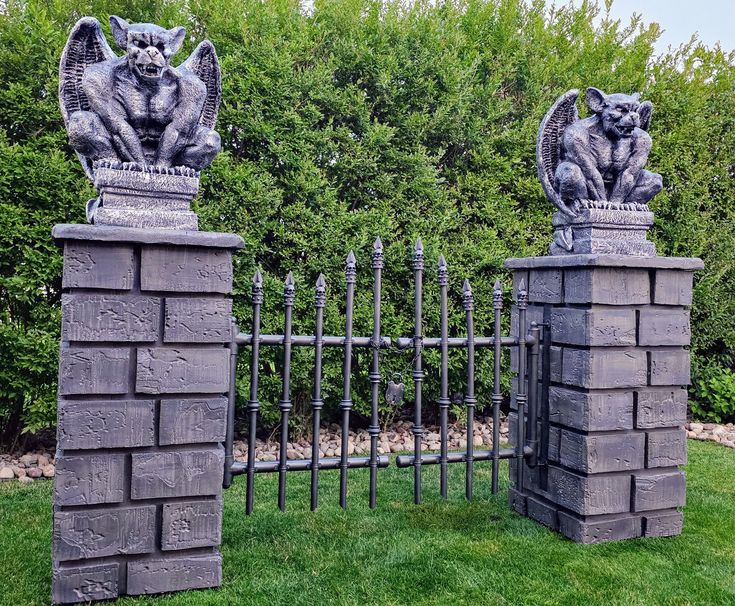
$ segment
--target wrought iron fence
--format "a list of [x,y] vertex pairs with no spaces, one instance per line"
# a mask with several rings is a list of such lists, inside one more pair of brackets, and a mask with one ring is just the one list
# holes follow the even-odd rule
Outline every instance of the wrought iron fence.
[[[326,286],[323,274],[316,281],[314,298],[315,335],[292,335],[292,317],[296,290],[291,272],[284,282],[284,327],[282,335],[261,334],[261,307],[264,299],[261,273],[257,270],[253,279],[251,333],[243,333],[233,328],[234,339],[231,345],[231,382],[226,449],[224,486],[229,488],[235,475],[246,475],[246,514],[253,512],[255,474],[278,473],[278,507],[285,511],[287,472],[308,471],[311,475],[311,510],[317,509],[320,471],[340,469],[340,506],[346,509],[348,469],[369,468],[369,507],[376,507],[378,469],[389,466],[390,457],[378,452],[380,385],[380,350],[395,347],[399,350],[413,349],[414,410],[412,432],[414,439],[414,453],[395,457],[397,468],[414,468],[414,503],[422,502],[422,466],[435,464],[440,466],[440,495],[447,498],[448,464],[465,463],[465,492],[467,500],[473,497],[474,463],[480,461],[491,461],[491,489],[493,494],[498,492],[499,461],[503,459],[525,458],[528,464],[535,465],[538,457],[539,394],[538,369],[542,328],[534,322],[527,326],[527,295],[523,282],[515,293],[518,312],[518,336],[502,336],[503,290],[498,280],[493,288],[494,328],[492,336],[477,336],[474,327],[474,298],[469,280],[464,281],[462,297],[466,323],[466,336],[448,337],[448,267],[443,255],[439,260],[437,270],[440,306],[440,337],[431,337],[423,335],[423,293],[425,265],[422,241],[417,239],[413,252],[414,294],[414,333],[412,337],[390,338],[381,334],[381,294],[384,260],[382,243],[378,238],[373,245],[371,264],[373,275],[373,320],[371,336],[353,336],[353,318],[357,266],[354,252],[349,252],[345,268],[346,294],[344,335],[323,335],[323,316],[326,299]],[[276,461],[256,461],[257,414],[260,407],[258,392],[261,346],[282,346],[279,457]],[[290,380],[292,347],[314,347],[311,459],[288,459],[287,450],[289,439],[289,416],[292,409]],[[341,416],[341,451],[339,457],[321,457],[319,445],[322,399],[322,356],[324,347],[343,348]],[[370,456],[349,456],[349,429],[352,406],[352,348],[369,348],[373,352],[368,376],[371,388],[370,441]],[[466,451],[448,452],[449,381],[448,376],[448,356],[450,347],[467,350],[465,400],[467,412]],[[475,358],[477,348],[491,348],[494,356],[492,402],[492,449],[476,450],[474,446],[475,392]],[[422,452],[422,438],[425,433],[422,416],[423,400],[422,385],[424,380],[423,351],[429,348],[440,349],[440,394],[438,400],[440,424],[440,452]],[[500,448],[501,369],[502,347],[518,347],[519,354],[517,390],[514,395],[518,410],[515,447]],[[246,463],[236,462],[233,456],[235,416],[234,388],[236,360],[240,347],[250,346],[250,383],[247,416],[248,438]],[[517,465],[517,486],[522,486],[522,465]]]

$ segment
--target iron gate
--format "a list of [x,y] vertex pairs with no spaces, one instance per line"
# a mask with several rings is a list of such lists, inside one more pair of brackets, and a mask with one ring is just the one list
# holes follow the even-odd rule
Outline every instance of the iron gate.
[[[394,345],[390,338],[381,334],[381,292],[384,261],[382,243],[378,237],[373,246],[371,265],[373,276],[373,320],[371,336],[353,336],[353,318],[357,266],[354,252],[348,254],[345,269],[346,295],[344,335],[323,335],[323,314],[326,301],[325,277],[320,274],[315,287],[315,335],[294,335],[291,328],[296,285],[290,272],[284,283],[284,328],[282,334],[261,334],[261,308],[264,299],[262,275],[256,270],[252,286],[252,320],[250,333],[239,332],[233,322],[233,340],[230,346],[231,358],[230,397],[225,452],[224,488],[229,487],[235,475],[246,475],[246,514],[253,512],[255,474],[278,473],[278,507],[285,511],[287,473],[295,471],[309,471],[311,475],[311,510],[317,508],[320,471],[340,469],[340,506],[346,509],[348,469],[369,468],[369,507],[376,507],[378,469],[389,466],[390,456],[378,453],[380,385],[381,381],[379,352]],[[414,454],[396,456],[397,468],[414,468],[414,503],[422,503],[422,465],[440,465],[440,496],[447,497],[447,468],[450,463],[465,463],[465,492],[467,499],[472,499],[474,462],[489,460],[492,464],[491,493],[498,493],[499,460],[504,459],[524,459],[528,465],[535,466],[545,450],[546,413],[539,414],[539,391],[546,381],[539,382],[539,357],[543,342],[541,325],[527,322],[527,291],[522,281],[514,294],[517,311],[517,336],[502,336],[503,290],[498,280],[493,288],[494,327],[493,336],[477,336],[474,329],[474,299],[469,280],[464,281],[462,298],[466,319],[466,336],[452,338],[448,337],[448,267],[443,255],[439,260],[437,270],[440,306],[440,336],[423,335],[423,291],[425,267],[423,245],[419,238],[413,251],[414,295],[414,335],[395,339],[398,350],[413,349],[412,377],[415,391],[412,433],[414,437]],[[255,461],[261,346],[282,346],[279,455],[277,461]],[[289,439],[289,416],[292,409],[290,380],[292,347],[314,347],[312,410],[312,446],[310,459],[288,459],[287,450]],[[339,457],[321,457],[319,445],[322,399],[322,356],[324,347],[343,348],[341,450]],[[368,457],[348,455],[351,406],[352,348],[368,348],[373,351],[369,377],[371,387],[370,452]],[[449,408],[448,353],[450,348],[466,349],[467,367],[464,403],[467,409],[466,451],[448,453],[448,418]],[[477,348],[491,348],[493,352],[492,450],[474,450],[475,381],[475,353]],[[423,350],[437,347],[440,351],[440,395],[437,402],[440,415],[440,452],[422,453],[422,438],[425,432],[422,419]],[[513,398],[517,405],[516,438],[513,448],[500,448],[501,364],[503,347],[518,349],[517,386]],[[239,348],[250,346],[250,383],[247,410],[248,441],[246,463],[235,461],[233,455],[235,416],[235,370]],[[523,464],[515,467],[517,488],[523,485]],[[548,347],[544,347],[544,367],[548,366]]]

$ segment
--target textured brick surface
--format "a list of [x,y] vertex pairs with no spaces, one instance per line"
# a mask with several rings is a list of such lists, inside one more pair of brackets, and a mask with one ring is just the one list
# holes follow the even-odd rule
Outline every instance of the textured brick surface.
[[232,275],[231,252],[227,250],[190,247],[148,246],[143,247],[141,263],[141,289],[145,291],[230,293],[232,287]]
[[60,400],[58,412],[58,428],[57,435],[59,447],[63,449],[83,449],[116,448],[153,446],[155,442],[155,402],[151,400],[70,401]]
[[128,392],[129,382],[130,348],[81,348],[71,347],[61,349],[59,376],[59,395],[86,394],[124,394]]
[[227,406],[227,398],[215,398],[211,399],[173,400],[161,400],[159,443],[163,445],[176,444],[221,442],[225,441]]
[[689,311],[681,309],[668,309],[650,308],[640,310],[639,323],[639,335],[638,344],[642,346],[687,346],[691,341]]
[[557,386],[551,386],[549,390],[549,417],[552,422],[587,431],[623,430],[633,428],[634,395],[632,391],[592,392],[584,392]]
[[117,503],[122,501],[124,496],[125,476],[124,471],[125,455],[104,453],[75,456],[62,456],[57,459],[56,464],[54,485],[55,491],[54,500],[55,504],[60,506],[81,505],[91,505],[105,503]]
[[647,432],[646,461],[646,467],[650,468],[657,467],[669,467],[687,464],[687,454],[686,435],[683,429],[673,429],[671,430]]
[[132,453],[132,467],[131,498],[138,499],[207,495],[215,495],[221,493],[224,461],[224,451],[222,447],[190,451],[170,451],[151,453]]
[[180,393],[225,393],[229,386],[229,350],[224,348],[162,348],[138,348],[137,359],[136,392],[150,394]]
[[562,382],[568,385],[590,388],[627,388],[647,385],[647,359],[645,350],[631,348],[623,350],[599,348],[591,349],[577,349],[563,348]]
[[526,501],[527,515],[530,518],[553,530],[557,530],[558,528],[557,508],[538,499],[530,496],[528,496]]
[[628,269],[599,267],[590,269],[569,269],[564,271],[564,302],[569,303],[623,305],[637,305],[650,303],[650,281],[648,271]]
[[127,290],[132,287],[134,276],[134,256],[133,247],[128,245],[96,244],[70,241],[65,244],[63,276],[62,282],[63,288],[86,288]]
[[164,341],[172,343],[182,342],[205,343],[223,343],[230,342],[232,338],[231,331],[232,301],[228,299],[198,298],[166,298],[165,309],[165,326]]
[[220,500],[168,503],[163,505],[162,531],[161,546],[162,550],[176,550],[220,545],[221,539],[222,505]]
[[654,290],[654,298],[653,302],[658,305],[691,305],[692,299],[693,272],[689,271],[657,269],[655,273]]
[[644,516],[644,536],[649,537],[658,537],[675,536],[681,534],[683,527],[683,513],[676,511],[657,513]]
[[686,385],[690,385],[690,354],[688,350],[652,350],[650,354],[650,385],[663,385],[667,386]]
[[594,309],[589,310],[573,308],[559,308],[552,310],[550,315],[551,341],[558,343],[585,346],[627,346],[636,344],[636,319],[634,310],[622,308]]
[[115,599],[119,594],[119,563],[106,563],[99,565],[69,567],[62,569],[56,568],[53,572],[53,580],[52,585],[53,589],[52,598],[54,603],[66,603],[87,602],[98,600]]
[[559,461],[563,466],[587,473],[598,473],[639,469],[644,467],[645,457],[646,435],[642,433],[633,433],[602,435],[584,435],[562,429],[560,439]]
[[221,584],[221,570],[222,562],[220,553],[214,553],[209,555],[197,556],[173,556],[163,559],[154,559],[128,563],[127,570],[127,593],[132,595],[151,594],[180,590],[216,587]]
[[581,515],[609,514],[625,512],[629,510],[631,484],[629,475],[582,476],[550,465],[548,472],[549,491],[556,503]]
[[54,516],[54,555],[59,561],[93,558],[123,554],[137,554],[153,552],[155,545],[155,505],[140,507],[57,512]]
[[562,534],[576,542],[587,544],[592,544],[640,537],[642,533],[642,525],[640,517],[628,515],[617,516],[613,518],[595,519],[596,518],[579,519],[562,511],[558,512],[559,530]]
[[531,270],[528,285],[528,295],[529,301],[547,303],[560,303],[562,300],[562,271],[559,269],[552,269],[548,270]]
[[62,340],[71,341],[94,341],[143,342],[157,340],[161,301],[154,297],[88,294],[67,294],[62,296]]
[[662,473],[636,472],[633,487],[633,511],[643,511],[672,508],[684,506],[685,502],[685,477],[683,472],[675,471]]
[[636,419],[636,428],[670,427],[683,425],[686,421],[687,401],[687,391],[681,388],[665,389],[661,388],[640,390],[637,394]]

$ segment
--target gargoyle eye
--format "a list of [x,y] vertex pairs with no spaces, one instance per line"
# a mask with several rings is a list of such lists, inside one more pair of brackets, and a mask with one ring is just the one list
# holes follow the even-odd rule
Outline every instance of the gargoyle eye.
[[135,43],[135,45],[139,48],[143,49],[147,48],[147,44],[144,41],[140,40],[136,40]]
[[161,41],[154,46],[159,50],[159,52],[163,53],[165,49],[165,46]]

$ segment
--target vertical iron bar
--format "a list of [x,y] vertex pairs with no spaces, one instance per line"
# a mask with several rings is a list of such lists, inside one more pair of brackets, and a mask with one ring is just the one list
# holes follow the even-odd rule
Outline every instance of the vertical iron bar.
[[539,385],[538,376],[538,371],[541,333],[541,329],[534,320],[530,325],[530,329],[529,333],[533,340],[531,344],[529,354],[528,377],[528,386],[527,390],[528,396],[527,435],[527,443],[532,452],[529,459],[528,464],[531,467],[535,467],[538,460],[538,389]]
[[526,341],[527,321],[526,317],[527,309],[527,292],[523,278],[519,285],[517,296],[518,322],[518,371],[516,400],[517,404],[516,456],[517,464],[516,490],[521,492],[523,484],[524,453],[525,437],[525,408],[527,399],[526,390],[526,360],[527,356]]
[[467,454],[466,467],[466,499],[471,500],[473,496],[474,445],[474,418],[476,401],[475,394],[475,355],[473,311],[474,307],[473,295],[469,281],[465,280],[463,287],[463,305],[466,312],[467,340],[467,386],[464,400],[467,410],[467,441],[466,450]]
[[246,484],[246,514],[250,515],[253,510],[255,466],[257,414],[260,406],[258,398],[259,366],[260,331],[260,312],[263,301],[263,283],[260,271],[256,270],[252,284],[252,327],[250,392],[247,409],[249,418],[248,425],[248,450]]
[[448,270],[445,258],[441,255],[438,264],[438,278],[440,289],[440,351],[441,355],[440,378],[440,396],[438,402],[440,410],[440,493],[443,499],[447,497],[447,471],[448,413],[450,401],[448,395],[448,313],[447,298]]
[[229,488],[233,481],[232,466],[234,462],[233,450],[234,446],[235,420],[236,386],[236,374],[238,350],[239,348],[235,340],[235,335],[239,332],[234,317],[230,319],[231,329],[231,341],[229,345],[230,353],[229,368],[230,372],[229,383],[226,433],[225,444],[225,466],[223,480],[223,488]]
[[551,325],[550,326],[551,304],[545,304],[543,318],[543,332],[542,357],[541,361],[542,371],[541,402],[540,400],[541,413],[540,454],[540,465],[542,465],[541,481],[541,485],[544,490],[547,490],[547,471],[545,467],[548,463],[549,437],[549,405],[550,367]]
[[500,406],[502,402],[501,382],[501,359],[502,355],[501,342],[501,326],[503,303],[503,294],[500,281],[496,280],[493,291],[494,323],[494,373],[492,402],[493,434],[492,489],[492,494],[497,494],[498,490],[499,462],[500,418]]
[[284,304],[285,308],[282,381],[282,394],[279,406],[281,413],[281,425],[279,471],[279,483],[278,504],[280,511],[285,511],[286,491],[287,456],[287,446],[289,435],[289,413],[292,407],[290,392],[290,384],[292,337],[292,314],[295,297],[295,287],[293,275],[289,271],[284,287]]
[[371,385],[371,421],[368,431],[370,438],[370,482],[369,505],[371,509],[375,508],[377,491],[378,447],[378,437],[380,432],[379,419],[379,385],[381,380],[379,364],[379,356],[381,321],[381,290],[382,270],[384,261],[382,241],[378,237],[373,245],[372,268],[374,272],[373,302],[372,364],[369,377]]
[[345,277],[347,285],[346,308],[346,321],[344,351],[343,380],[343,395],[341,403],[342,415],[341,440],[340,485],[340,506],[344,509],[346,505],[348,470],[348,451],[350,411],[352,407],[351,390],[352,342],[354,295],[356,279],[356,261],[353,251],[350,251],[346,261]]
[[313,413],[312,434],[311,477],[311,511],[316,510],[318,502],[318,487],[320,444],[320,415],[323,404],[321,392],[322,369],[323,333],[323,318],[326,295],[326,286],[324,277],[321,273],[316,281],[315,298],[316,317],[315,328],[315,351],[313,396],[311,404]]
[[413,256],[413,261],[415,292],[414,350],[414,365],[413,376],[415,392],[414,419],[412,430],[414,437],[414,502],[419,505],[422,500],[422,470],[421,466],[422,438],[424,431],[422,423],[422,384],[424,377],[422,358],[422,292],[424,263],[423,246],[420,237],[415,244]]

